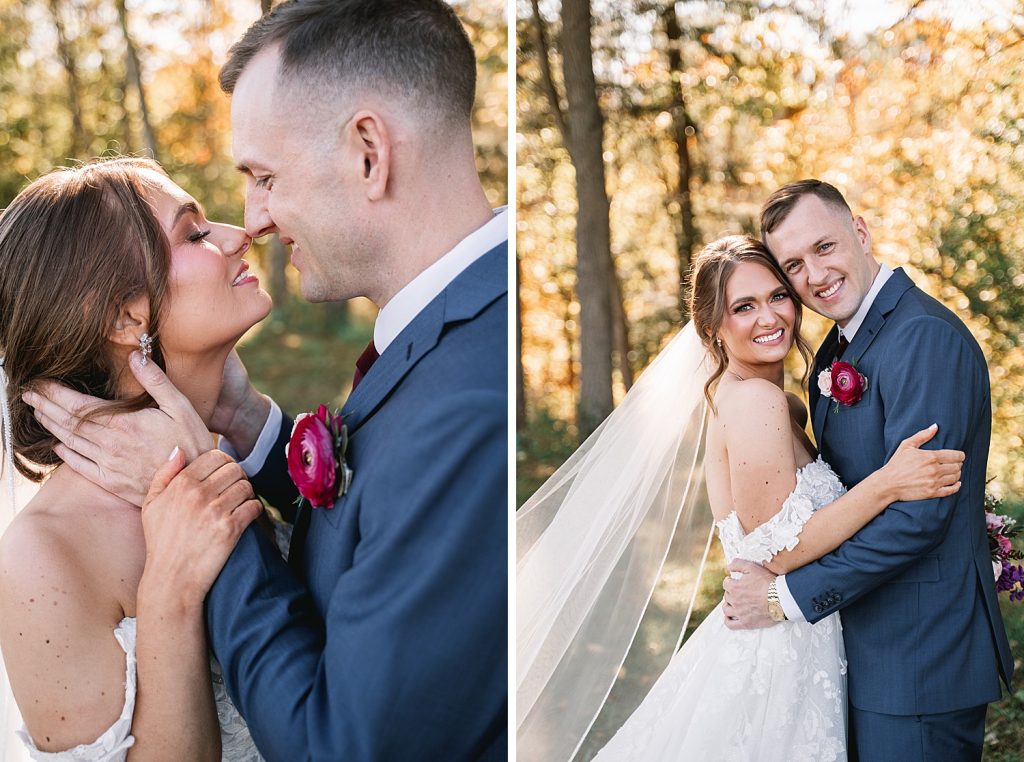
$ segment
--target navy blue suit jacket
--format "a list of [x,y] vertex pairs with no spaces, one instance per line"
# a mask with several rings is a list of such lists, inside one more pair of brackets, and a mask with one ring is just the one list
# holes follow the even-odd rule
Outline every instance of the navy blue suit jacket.
[[[206,613],[211,646],[223,669],[227,685],[262,754],[271,762],[507,758],[507,243],[470,264],[387,348],[342,408],[350,433],[349,460],[354,476],[350,490],[329,510],[299,512],[289,564],[256,526],[248,527],[208,596]],[[252,484],[279,504],[295,494],[286,473],[283,449],[292,421],[284,420],[276,449]]]
[[[858,709],[896,715],[943,713],[984,704],[1000,697],[999,675],[1008,686],[1014,667],[997,602],[983,510],[991,421],[989,377],[983,353],[963,323],[951,312],[915,286],[903,270],[896,270],[879,294],[842,359],[853,362],[869,382],[865,396],[853,406],[834,409],[834,403],[821,395],[812,381],[810,397],[814,432],[823,456],[849,488],[886,463],[905,437],[938,422],[939,432],[925,447],[959,449],[966,452],[960,492],[947,498],[893,504],[836,551],[786,575],[787,585],[808,621],[814,622],[841,608],[849,667],[848,684],[851,704]],[[838,337],[835,327],[818,352],[815,373],[832,362]]]

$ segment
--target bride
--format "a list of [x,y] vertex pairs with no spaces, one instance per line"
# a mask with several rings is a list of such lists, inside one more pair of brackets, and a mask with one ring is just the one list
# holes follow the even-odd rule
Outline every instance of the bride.
[[[811,353],[800,336],[800,304],[774,259],[757,239],[732,235],[706,246],[695,262],[690,300],[691,322],[658,356],[612,415],[521,509],[517,518],[517,741],[519,758],[546,762],[573,758],[604,704],[638,631],[650,615],[652,592],[668,568],[702,567],[713,526],[728,560],[741,557],[782,573],[825,555],[895,501],[948,495],[958,491],[962,452],[919,449],[938,431],[934,426],[905,440],[887,464],[847,492],[805,434],[807,412],[799,398],[783,391],[784,359],[796,343],[807,361]],[[785,621],[770,629],[735,631],[725,628],[721,602],[671,660],[642,702],[595,759],[602,760],[846,760],[844,650],[838,613],[817,624]]]
[[[216,674],[212,681],[202,602],[241,532],[261,510],[240,468],[206,441],[179,442],[192,461],[183,478],[161,492],[184,465],[185,454],[175,447],[142,508],[106,492],[61,463],[53,448],[59,444],[40,424],[20,396],[43,379],[58,379],[82,392],[111,400],[84,425],[102,425],[105,413],[140,409],[153,403],[129,370],[129,363],[158,362],[207,422],[214,413],[226,362],[238,337],[268,314],[271,303],[242,258],[252,242],[241,228],[207,221],[199,205],[149,160],[122,158],[54,171],[30,184],[0,216],[0,399],[3,403],[6,464],[42,486],[0,539],[0,646],[10,683],[26,726],[20,734],[30,756],[38,760],[258,760],[258,753]],[[183,491],[194,490],[233,513],[207,543],[221,554],[214,562],[196,560],[188,536],[146,545],[143,530],[156,523],[172,523]],[[162,604],[162,594],[199,567],[203,582],[190,589],[192,605],[176,610]]]

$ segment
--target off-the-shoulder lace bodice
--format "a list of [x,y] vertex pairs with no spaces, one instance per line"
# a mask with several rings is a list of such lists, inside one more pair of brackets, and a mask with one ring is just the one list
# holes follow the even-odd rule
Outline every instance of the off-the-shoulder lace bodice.
[[716,523],[725,555],[729,561],[738,558],[758,563],[764,563],[783,550],[792,550],[796,547],[800,531],[813,512],[841,497],[847,491],[838,477],[827,463],[819,457],[797,471],[795,489],[786,499],[778,513],[749,533],[745,533],[735,511]]
[[[126,617],[119,624],[113,633],[126,655],[125,702],[119,719],[93,743],[78,746],[72,749],[53,753],[39,751],[25,728],[18,732],[32,759],[42,762],[122,762],[127,758],[128,749],[136,743],[131,731],[137,689],[136,650],[136,618]],[[229,698],[218,663],[211,658],[212,684],[221,730],[222,762],[262,762],[245,723]]]

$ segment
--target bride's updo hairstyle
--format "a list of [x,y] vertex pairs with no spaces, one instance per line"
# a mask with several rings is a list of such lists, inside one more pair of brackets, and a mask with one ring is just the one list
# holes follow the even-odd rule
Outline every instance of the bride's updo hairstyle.
[[[149,335],[159,337],[159,313],[164,299],[170,263],[170,246],[147,198],[147,188],[141,169],[165,174],[159,165],[147,159],[121,157],[53,171],[29,184],[0,216],[0,352],[9,381],[6,391],[10,408],[16,469],[32,481],[39,481],[60,459],[51,449],[59,442],[35,420],[32,409],[21,401],[21,394],[47,378],[112,402],[94,413],[139,410],[153,402],[145,393],[126,399],[117,399],[122,374],[131,372],[116,360],[108,340],[122,307],[140,296],[147,295],[150,307]],[[151,358],[163,366],[163,359],[156,339]]]
[[734,235],[721,238],[709,244],[699,253],[692,268],[688,303],[689,311],[698,335],[710,354],[718,364],[705,386],[705,396],[714,410],[711,389],[728,368],[728,358],[724,350],[716,341],[726,308],[726,287],[733,272],[739,263],[750,262],[760,264],[772,272],[797,306],[794,328],[797,344],[807,366],[801,383],[806,384],[814,353],[801,334],[802,312],[799,298],[773,256],[762,242],[749,236]]

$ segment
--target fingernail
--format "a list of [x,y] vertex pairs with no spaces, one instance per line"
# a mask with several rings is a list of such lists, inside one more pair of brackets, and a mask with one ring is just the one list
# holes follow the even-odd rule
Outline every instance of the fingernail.
[[21,398],[24,403],[34,407],[37,400],[36,395],[30,391],[25,391],[21,396]]
[[179,446],[175,446],[171,452],[168,458],[168,461],[172,460],[176,457],[180,450]]
[[937,428],[937,423],[933,423],[929,428]]

